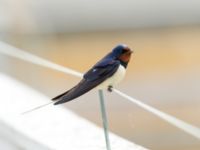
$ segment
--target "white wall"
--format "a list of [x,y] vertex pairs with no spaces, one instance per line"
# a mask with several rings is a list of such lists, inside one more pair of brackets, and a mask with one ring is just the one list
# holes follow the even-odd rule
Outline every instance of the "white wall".
[[109,29],[135,28],[148,27],[175,25],[190,24],[196,24],[200,23],[200,1],[196,0],[150,0],[141,0],[139,1],[133,0],[63,0],[49,1],[51,0],[39,0],[41,1],[29,0],[30,1],[24,0],[19,1],[13,0],[0,0],[0,28],[10,31],[16,29],[21,30],[24,32],[53,32],[57,31],[61,32],[66,31],[81,31]]
[[[1,92],[0,97],[0,149],[7,150],[19,150],[23,149],[30,150],[67,150],[65,149],[74,150],[105,150],[105,144],[103,130],[97,127],[83,118],[80,117],[66,109],[62,108],[62,106],[54,106],[52,105],[36,111],[25,115],[21,115],[21,112],[25,111],[33,107],[46,103],[51,100],[40,93],[35,91],[29,87],[7,76],[0,74],[0,88]],[[111,145],[114,150],[144,150],[146,149],[119,137],[111,133]]]

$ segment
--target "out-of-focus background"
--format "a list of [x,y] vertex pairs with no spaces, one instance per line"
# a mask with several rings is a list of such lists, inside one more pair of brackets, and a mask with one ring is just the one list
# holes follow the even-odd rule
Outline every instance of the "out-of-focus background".
[[[54,1],[42,0],[38,1],[32,0],[0,0],[0,39],[19,48],[62,65],[84,72],[113,48],[117,43],[125,43],[134,50],[134,54],[128,68],[126,78],[117,88],[142,101],[179,118],[200,127],[200,53],[200,1],[196,0],[166,0],[160,1],[154,0],[150,1],[144,0],[121,0],[117,1],[113,0],[108,1],[90,0],[58,0]],[[110,130],[119,135],[131,141],[153,150],[200,150],[200,145],[199,141],[138,107],[114,94],[106,93],[106,102],[108,110]],[[0,55],[0,71],[25,83],[42,92],[49,97],[53,97],[68,89],[78,82],[78,78],[70,76],[41,67],[19,60]],[[66,104],[65,106],[80,115],[101,126],[101,121],[99,111],[99,103],[96,91],[92,91],[76,100]]]

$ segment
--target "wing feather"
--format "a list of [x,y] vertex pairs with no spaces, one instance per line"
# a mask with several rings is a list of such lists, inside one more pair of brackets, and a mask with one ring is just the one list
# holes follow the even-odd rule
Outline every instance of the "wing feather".
[[117,70],[120,64],[120,62],[118,61],[108,61],[106,64],[104,61],[102,66],[100,62],[98,65],[96,65],[86,73],[81,81],[74,87],[68,91],[52,99],[53,100],[57,100],[57,103],[56,101],[55,105],[67,102],[72,100],[86,93],[97,86],[108,78],[112,76]]

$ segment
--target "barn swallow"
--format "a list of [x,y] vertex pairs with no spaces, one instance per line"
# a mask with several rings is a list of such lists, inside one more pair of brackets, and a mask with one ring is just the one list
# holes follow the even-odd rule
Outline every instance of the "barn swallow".
[[107,89],[111,92],[113,87],[117,84],[124,78],[127,66],[130,60],[132,52],[133,52],[128,46],[124,45],[118,45],[109,53],[93,66],[90,70],[85,73],[82,80],[75,86],[69,90],[64,93],[59,95],[52,99],[53,101],[57,101],[53,104],[56,105],[61,104],[72,100],[82,95],[95,88],[100,89]]

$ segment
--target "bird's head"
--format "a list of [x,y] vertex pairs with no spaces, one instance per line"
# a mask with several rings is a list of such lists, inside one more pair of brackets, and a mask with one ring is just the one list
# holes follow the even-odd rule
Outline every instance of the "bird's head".
[[112,54],[116,57],[115,58],[121,62],[124,66],[125,68],[130,60],[131,56],[131,55],[133,52],[127,45],[121,44],[117,46],[112,50]]

